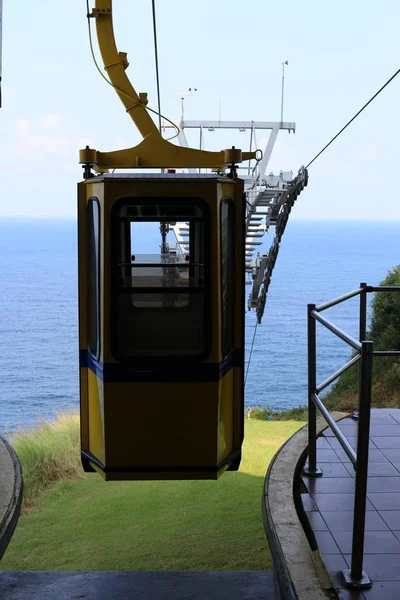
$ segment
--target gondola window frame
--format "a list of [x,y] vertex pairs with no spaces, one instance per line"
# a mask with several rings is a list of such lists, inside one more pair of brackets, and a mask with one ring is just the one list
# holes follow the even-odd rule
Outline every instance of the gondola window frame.
[[[111,212],[111,258],[112,262],[111,277],[113,283],[111,295],[111,351],[115,359],[126,364],[145,363],[182,361],[187,362],[202,362],[210,355],[212,339],[211,310],[211,265],[210,261],[211,253],[210,209],[207,203],[201,197],[195,196],[180,197],[172,196],[122,196],[114,203]],[[121,216],[120,210],[130,205],[135,206],[146,206],[187,207],[193,206],[201,209],[201,216],[193,217],[193,222],[201,222],[201,232],[203,259],[205,267],[205,274],[202,290],[192,290],[184,288],[174,288],[171,292],[184,295],[196,293],[202,293],[203,301],[201,316],[202,328],[202,344],[198,353],[191,354],[183,347],[181,354],[164,352],[150,354],[135,352],[127,354],[120,349],[118,329],[118,301],[121,294],[145,293],[157,293],[157,288],[133,288],[119,289],[117,284],[119,277],[118,267],[119,259],[119,249],[120,223],[124,220],[134,222],[142,219],[132,214],[128,217]],[[154,315],[158,312],[166,317],[169,313],[185,312],[189,307],[169,308],[151,308]],[[152,217],[150,213],[143,217],[143,222],[159,222],[163,220],[177,220],[178,215],[170,215],[170,219],[154,214]],[[165,288],[162,292],[169,292]],[[180,220],[183,215],[179,215]]]
[[101,246],[101,226],[100,203],[97,197],[89,197],[86,208],[87,258],[86,264],[87,286],[87,344],[88,350],[97,361],[100,357],[100,268]]
[[[234,245],[235,225],[235,206],[232,197],[222,197],[220,205],[220,262],[221,302],[221,341],[222,359],[226,358],[234,349],[234,317],[235,313],[234,296],[235,243]],[[223,214],[226,208],[226,215]],[[226,228],[224,236],[224,226]]]

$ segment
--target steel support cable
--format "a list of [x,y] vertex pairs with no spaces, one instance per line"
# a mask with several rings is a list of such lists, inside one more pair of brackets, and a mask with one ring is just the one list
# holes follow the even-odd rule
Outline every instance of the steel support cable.
[[[276,255],[272,257],[271,253],[272,245],[269,253],[268,254],[268,261],[265,269],[264,284],[259,297],[256,309],[259,324],[260,323],[264,312],[267,294],[273,269],[276,261]],[[308,168],[340,135],[363,111],[389,84],[400,72],[399,68],[386,82],[368,101],[348,122],[324,147],[305,167],[306,174]],[[282,221],[277,220],[275,235],[275,240],[280,241],[285,230],[285,229],[293,202],[294,201],[288,203],[286,200],[281,211],[285,212]],[[294,200],[297,198],[296,192]],[[296,190],[292,189],[292,193]]]
[[160,91],[159,78],[158,57],[157,38],[156,23],[155,0],[152,0],[152,8],[153,24],[154,44],[155,58],[156,76],[157,88],[158,106],[159,126],[160,136],[162,132],[161,118],[161,114]]
[[306,169],[326,150],[340,135],[363,111],[386,87],[400,72],[399,68],[390,78],[370,99],[350,120],[329,142],[306,166]]
[[246,384],[250,364],[252,356],[253,349],[255,340],[256,333],[258,325],[258,320],[254,328],[254,331],[251,348],[246,371],[244,383]]

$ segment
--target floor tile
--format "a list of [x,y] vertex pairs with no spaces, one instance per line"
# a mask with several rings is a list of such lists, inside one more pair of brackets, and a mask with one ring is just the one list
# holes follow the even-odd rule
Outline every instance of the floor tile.
[[350,477],[349,473],[345,466],[340,463],[336,463],[320,462],[318,460],[318,467],[322,470],[324,478],[333,477]]
[[383,454],[387,457],[390,462],[400,462],[400,448],[396,448],[392,449],[384,449],[382,450]]
[[[387,456],[386,458],[382,451],[375,447],[369,449],[368,457],[369,463],[382,462],[386,462]],[[341,448],[335,450],[336,453],[343,462],[351,462],[344,450]]]
[[[353,531],[353,511],[322,511],[321,516],[331,532],[342,531]],[[377,511],[366,511],[366,518],[365,525],[366,531],[381,531],[388,530],[389,528],[385,521]]]
[[392,531],[399,541],[400,541],[400,530],[392,530]]
[[[368,467],[368,476],[373,477],[382,477],[399,476],[400,472],[394,465],[387,461],[382,463],[370,463]],[[355,473],[353,466],[350,464],[344,464],[350,475],[354,477]]]
[[[366,531],[364,538],[364,555],[371,554],[400,554],[400,543],[394,534],[390,531]],[[344,554],[350,554],[352,551],[352,531],[336,531],[333,535],[336,542],[340,550]]]
[[317,449],[317,462],[341,462],[341,460],[334,450],[331,448],[325,448],[327,449],[321,448],[323,449]]
[[371,448],[368,453],[368,459],[370,463],[385,462],[385,457],[381,450],[377,448]]
[[354,492],[355,480],[350,477],[339,478],[327,477],[322,476],[317,478],[303,478],[304,483],[311,494],[316,493],[333,493]]
[[357,429],[358,427],[358,419],[353,419],[352,417],[348,417],[348,418],[340,420],[337,424],[340,429],[345,429],[343,428],[351,429],[349,428]]
[[366,597],[364,596],[363,592],[355,590],[345,589],[339,589],[338,591],[338,595],[340,600],[365,600]]
[[373,423],[370,428],[370,437],[393,436],[400,436],[400,424],[396,424],[390,425],[383,424]]
[[400,436],[396,437],[390,436],[387,436],[383,437],[372,437],[372,441],[377,447],[381,449],[390,448],[400,448]]
[[399,476],[385,477],[368,477],[368,492],[400,492],[400,473]]
[[355,477],[355,470],[353,465],[348,463],[343,464],[343,465],[346,469],[351,477]]
[[400,493],[381,492],[383,493],[368,493],[368,498],[373,505],[378,511],[391,510],[400,510]]
[[340,461],[344,464],[350,464],[351,462],[351,460],[346,453],[342,448],[340,448],[335,450],[336,453],[339,457]]
[[384,510],[380,511],[380,514],[392,531],[399,530],[400,532],[400,507],[399,505],[399,510]]
[[398,600],[400,597],[400,581],[375,581],[370,589],[364,591],[364,595],[367,600]]
[[396,422],[400,423],[400,411],[398,408],[397,411],[391,411],[391,416]]
[[345,560],[341,554],[327,554],[323,553],[323,560],[328,571],[340,571],[348,568],[347,564]]
[[[363,564],[363,569],[374,583],[373,586],[379,581],[400,581],[400,554],[365,554]],[[351,555],[345,555],[346,560],[350,565],[351,559]],[[389,598],[388,600],[398,600],[393,598]]]
[[[339,449],[343,449],[339,441],[336,437],[329,437],[331,438],[326,438],[328,441],[330,446],[335,450]],[[357,446],[357,437],[355,436],[346,436],[347,440],[354,450],[356,450]],[[372,440],[370,440],[369,445],[370,449],[373,448],[378,448]],[[380,439],[386,439],[384,438],[377,438]]]
[[307,513],[306,513],[312,529],[314,532],[319,531],[327,531],[328,527],[321,515],[319,511],[307,511]]
[[[315,531],[314,533],[316,538],[319,549],[322,554],[340,554],[340,551],[332,535],[329,531]],[[398,543],[400,547],[400,542],[398,542]]]
[[321,436],[317,438],[317,448],[320,449],[324,448],[326,449],[330,449],[332,448],[328,441],[328,439]]
[[329,428],[328,428],[323,431],[323,436],[326,437],[335,437],[335,435],[331,429]]
[[340,430],[341,430],[346,437],[357,437],[358,433],[358,425],[359,424],[355,423],[353,424],[349,424],[339,425]]
[[339,588],[343,588],[345,587],[345,583],[343,573],[342,571],[345,569],[348,569],[347,565],[344,569],[337,570],[335,571],[331,571],[330,574],[333,584],[337,591]]
[[[354,493],[333,494],[327,493],[325,494],[314,494],[313,499],[315,503],[320,511],[329,510],[334,511],[349,510],[353,510],[354,506]],[[373,510],[372,504],[367,500],[367,510]]]
[[398,472],[400,472],[400,462],[396,461],[391,461],[391,463],[395,469],[397,469]]
[[308,512],[309,511],[314,511],[318,510],[316,505],[315,503],[309,494],[301,494],[301,498],[304,510]]
[[[346,435],[350,435],[356,436],[358,428],[358,422],[350,418],[346,418],[338,422],[338,427],[342,430],[346,429]],[[331,428],[327,428],[323,433],[324,437],[331,437],[335,436],[335,435]]]
[[397,422],[395,418],[389,413],[384,414],[382,413],[377,413],[371,412],[371,423],[375,423],[375,422],[387,424],[397,424]]

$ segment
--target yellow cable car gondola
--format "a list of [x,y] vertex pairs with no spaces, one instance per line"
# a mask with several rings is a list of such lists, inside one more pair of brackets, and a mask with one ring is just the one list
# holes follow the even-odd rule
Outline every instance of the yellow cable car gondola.
[[[120,176],[103,175],[79,184],[79,239],[82,439],[82,457],[108,479],[189,478],[216,478],[228,467],[238,468],[243,434],[244,274],[243,198],[242,181],[210,175],[189,176],[128,174]],[[134,235],[145,224],[167,225],[171,223],[187,223],[189,255],[169,258],[161,253],[142,257]]]
[[[88,148],[80,152],[80,162],[84,164],[86,178],[78,187],[80,379],[82,462],[86,470],[96,470],[107,480],[136,479],[216,479],[227,469],[236,470],[240,464],[244,413],[244,299],[245,249],[243,181],[236,176],[235,163],[256,156],[236,150],[209,152],[176,146],[162,139],[146,108],[146,95],[137,95],[125,74],[127,63],[126,54],[116,52],[112,23],[111,0],[97,0],[92,16],[96,19],[99,44],[106,70],[113,85],[144,138],[136,148],[103,154]],[[220,171],[215,174],[137,173],[109,174],[106,169],[137,167],[213,167]],[[179,223],[185,230],[185,254],[168,255],[165,250],[166,230]],[[161,234],[161,251],[145,256],[141,255],[139,232],[147,227],[158,228]],[[230,169],[229,175],[221,174],[227,165]]]

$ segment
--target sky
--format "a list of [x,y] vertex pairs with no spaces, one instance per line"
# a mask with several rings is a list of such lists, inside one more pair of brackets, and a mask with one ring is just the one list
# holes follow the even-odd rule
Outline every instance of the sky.
[[[296,135],[281,131],[267,171],[296,170],[303,164],[307,164],[399,67],[398,34],[400,3],[396,0],[338,0],[330,3],[319,0],[269,2],[265,0],[201,0],[156,0],[162,114],[177,121],[180,114],[180,94],[195,86],[198,92],[185,100],[185,119],[218,119],[220,106],[222,120],[280,120],[281,64],[286,61],[284,120],[296,122]],[[85,0],[73,0],[66,5],[54,0],[3,0],[3,106],[0,110],[0,216],[74,217],[76,213],[76,184],[83,176],[78,161],[78,149],[88,145],[107,152],[138,144],[141,138],[114,91],[99,75],[92,61],[88,40]],[[307,220],[400,220],[398,191],[400,74],[333,145],[309,168],[309,184],[297,202],[291,218]],[[147,91],[151,108],[157,108],[151,1],[113,0],[115,31],[118,49],[127,52],[130,66],[127,72],[137,92]],[[205,132],[205,149],[216,150],[233,145],[248,150],[249,132]],[[268,133],[258,133],[258,147],[265,145]],[[191,137],[188,141],[198,144],[198,139]]]

